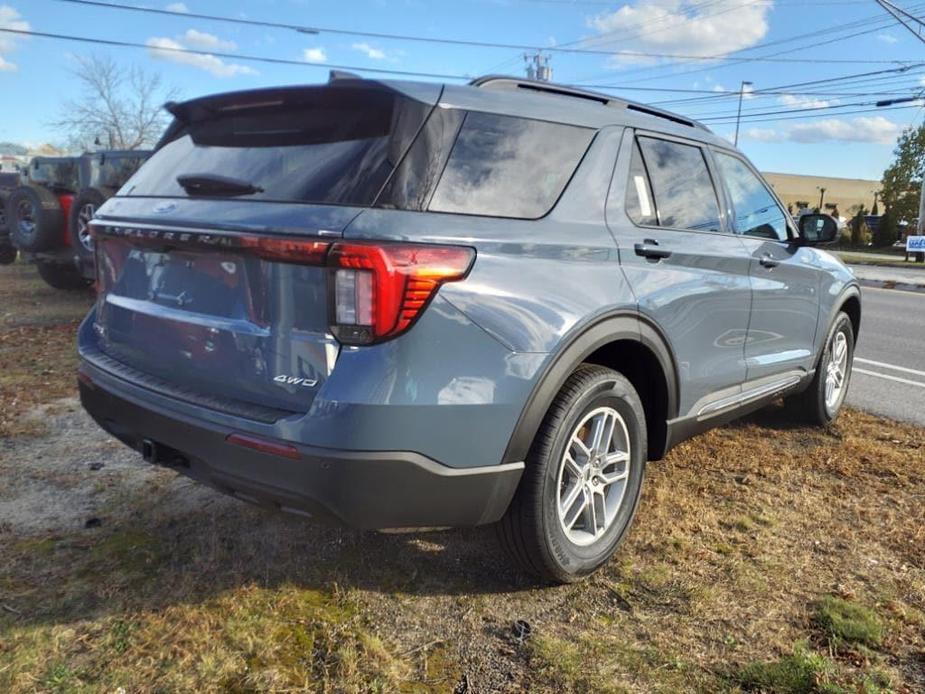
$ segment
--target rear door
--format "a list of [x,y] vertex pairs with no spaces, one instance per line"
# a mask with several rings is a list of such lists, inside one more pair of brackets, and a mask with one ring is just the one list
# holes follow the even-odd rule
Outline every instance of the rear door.
[[639,308],[666,336],[676,356],[680,385],[679,415],[696,414],[709,409],[710,404],[737,392],[746,375],[744,344],[748,327],[751,293],[749,278],[750,257],[740,238],[728,231],[708,158],[701,144],[663,135],[626,131],[608,205],[608,222],[619,245],[622,268],[637,298]]
[[752,315],[745,350],[749,381],[774,376],[793,377],[812,367],[813,348],[819,309],[820,274],[813,261],[813,251],[793,243],[795,235],[786,212],[759,175],[743,157],[731,151],[713,150],[714,161],[724,183],[728,205],[727,215],[749,253],[752,291]]

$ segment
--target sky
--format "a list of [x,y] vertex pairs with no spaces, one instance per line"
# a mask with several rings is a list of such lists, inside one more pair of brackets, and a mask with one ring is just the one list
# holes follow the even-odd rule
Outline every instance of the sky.
[[[73,73],[77,58],[94,52],[157,74],[183,98],[262,86],[325,82],[332,65],[371,77],[385,76],[370,69],[447,76],[433,81],[459,82],[486,73],[524,74],[524,49],[453,44],[338,33],[348,31],[525,46],[545,50],[556,82],[583,85],[701,119],[718,134],[733,139],[739,90],[748,82],[738,145],[763,171],[878,179],[891,160],[896,138],[906,127],[923,123],[925,101],[902,104],[903,108],[875,108],[876,100],[916,96],[925,86],[925,45],[872,0],[527,0],[120,0],[177,14],[157,15],[50,0],[0,0],[0,28],[139,43],[141,48],[122,48],[0,33],[0,141],[61,144],[66,138],[51,125],[60,115],[61,103],[80,94]],[[318,34],[192,18],[189,12],[320,28]],[[897,0],[896,4],[925,17],[925,1]],[[285,65],[249,61],[244,56],[280,57],[297,64]],[[206,51],[197,55],[177,53],[176,47]],[[404,80],[424,77],[393,75]]]

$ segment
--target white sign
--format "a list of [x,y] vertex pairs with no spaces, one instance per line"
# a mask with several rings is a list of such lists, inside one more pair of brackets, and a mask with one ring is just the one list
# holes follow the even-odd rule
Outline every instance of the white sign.
[[925,236],[907,236],[906,249],[907,253],[925,253]]

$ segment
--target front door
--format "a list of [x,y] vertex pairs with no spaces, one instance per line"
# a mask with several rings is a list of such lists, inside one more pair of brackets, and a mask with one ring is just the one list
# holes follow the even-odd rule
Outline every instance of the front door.
[[751,293],[749,278],[750,257],[740,237],[729,233],[714,185],[714,178],[706,151],[699,143],[627,130],[608,202],[608,221],[620,250],[621,266],[637,298],[639,311],[664,333],[674,353],[679,371],[679,416],[699,415],[714,402],[737,392],[746,377],[744,346],[748,327]]
[[729,208],[727,212],[751,257],[752,313],[745,350],[748,381],[774,376],[786,377],[811,369],[819,306],[820,275],[813,263],[813,252],[795,243],[795,233],[785,211],[760,177],[746,161],[736,153],[719,150],[713,150],[716,166],[725,184]]

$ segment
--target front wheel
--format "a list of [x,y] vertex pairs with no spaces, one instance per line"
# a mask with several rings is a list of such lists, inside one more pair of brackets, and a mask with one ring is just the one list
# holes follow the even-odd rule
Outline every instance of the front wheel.
[[640,398],[630,382],[618,372],[596,365],[582,365],[568,379],[549,410],[533,443],[519,488],[505,516],[498,524],[499,539],[509,552],[525,569],[547,581],[565,583],[574,581],[593,572],[613,555],[629,527],[636,511],[644,477],[646,454],[646,423]]
[[848,390],[853,364],[855,341],[854,330],[849,315],[840,311],[830,329],[824,349],[811,384],[806,390],[787,399],[786,403],[794,418],[805,423],[817,425],[827,425],[836,419],[844,402]]

